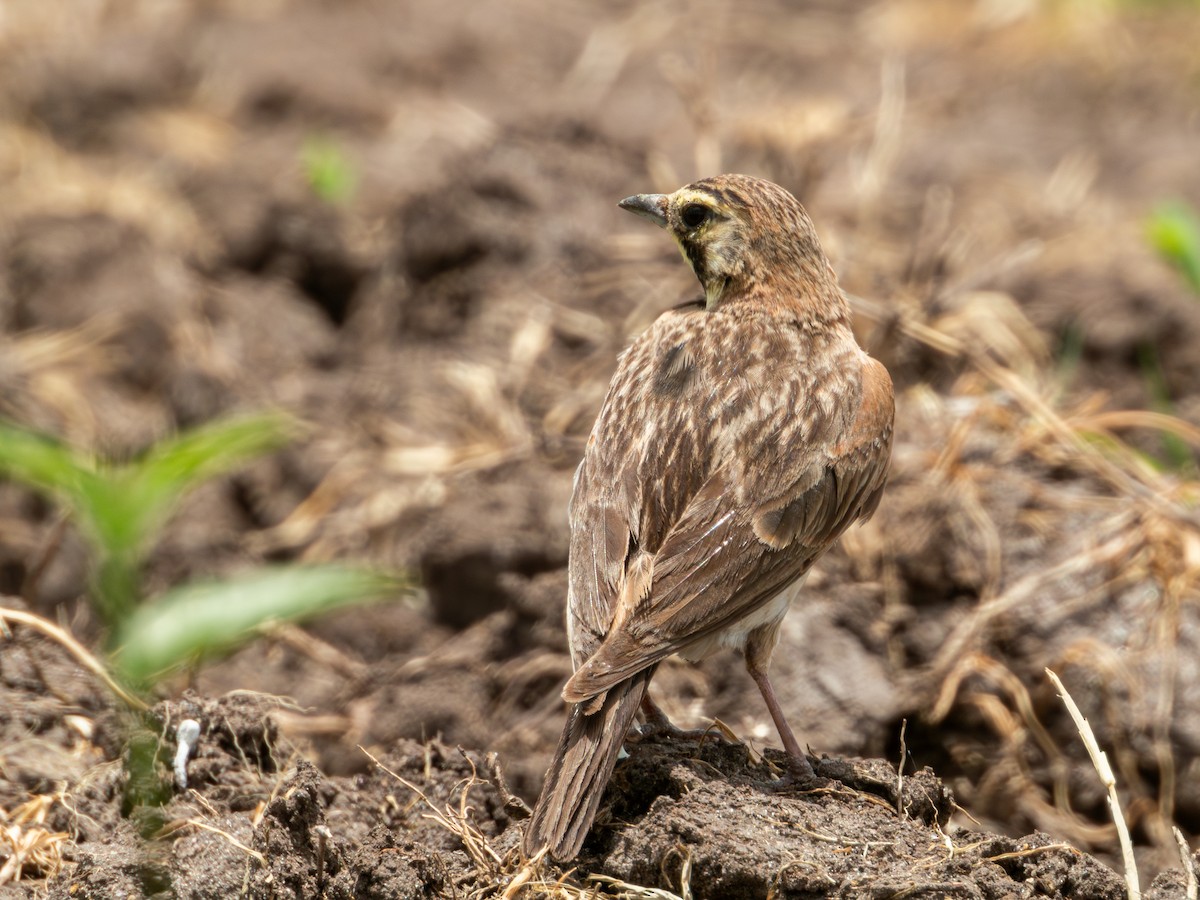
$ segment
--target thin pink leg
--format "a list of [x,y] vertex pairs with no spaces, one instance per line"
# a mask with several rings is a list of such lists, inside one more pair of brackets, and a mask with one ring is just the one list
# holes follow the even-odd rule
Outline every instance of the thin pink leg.
[[813,769],[786,720],[773,688],[769,680],[765,666],[759,664],[755,654],[747,653],[746,660],[747,669],[758,687],[783,743],[795,777],[801,781],[810,780],[816,777]]

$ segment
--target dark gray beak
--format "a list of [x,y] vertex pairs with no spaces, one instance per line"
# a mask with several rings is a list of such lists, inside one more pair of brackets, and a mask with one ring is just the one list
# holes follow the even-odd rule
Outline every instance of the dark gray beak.
[[661,227],[667,226],[667,195],[659,194],[640,194],[626,198],[618,203],[619,207],[649,220]]

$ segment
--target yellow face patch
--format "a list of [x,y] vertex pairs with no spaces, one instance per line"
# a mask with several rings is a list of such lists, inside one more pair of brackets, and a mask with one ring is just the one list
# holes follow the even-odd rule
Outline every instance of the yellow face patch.
[[738,234],[739,220],[735,213],[717,202],[714,197],[702,191],[682,189],[671,196],[669,201],[668,226],[683,256],[689,263],[705,289],[707,306],[710,310],[717,305],[724,290],[727,277],[740,267]]

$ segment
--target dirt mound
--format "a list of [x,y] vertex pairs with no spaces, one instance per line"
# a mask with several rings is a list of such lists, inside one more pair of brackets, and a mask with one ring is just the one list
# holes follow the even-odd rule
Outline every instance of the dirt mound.
[[[93,744],[91,770],[53,798],[39,826],[58,835],[50,897],[177,896],[218,899],[232,896],[360,898],[449,896],[499,890],[519,879],[532,890],[561,895],[574,890],[547,866],[518,859],[519,823],[529,810],[510,793],[495,759],[443,745],[400,740],[356,776],[325,776],[279,733],[275,715],[287,705],[270,697],[241,693],[216,699],[190,698],[158,705],[143,717],[111,710],[102,719],[100,743],[117,749],[149,744],[153,762],[133,784],[126,766]],[[1039,834],[1018,841],[993,835],[943,832],[953,806],[949,792],[928,769],[902,778],[880,761],[824,760],[817,769],[828,785],[798,792],[780,777],[787,764],[777,751],[758,756],[715,735],[701,740],[639,741],[618,768],[577,871],[605,872],[606,884],[658,885],[696,896],[890,896],[914,888],[917,871],[924,889],[962,897],[1004,897],[1036,884],[1039,896],[1070,898],[1123,898],[1125,885],[1115,873],[1072,848]],[[190,717],[201,724],[201,737],[186,767],[187,789],[175,785],[173,726]],[[29,677],[21,691],[18,667],[6,665],[2,685],[7,709],[30,710],[43,687]],[[50,668],[64,661],[55,647],[18,637],[13,643],[19,657],[41,652]],[[35,739],[41,759],[57,746],[45,733]]]

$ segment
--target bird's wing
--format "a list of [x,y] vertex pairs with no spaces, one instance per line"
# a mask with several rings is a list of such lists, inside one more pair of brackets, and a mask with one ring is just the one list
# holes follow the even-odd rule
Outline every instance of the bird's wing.
[[635,500],[600,487],[586,455],[577,472],[570,514],[571,520],[567,617],[571,654],[576,667],[595,652],[607,634],[614,614],[615,602],[625,578],[625,568],[632,541],[628,510]]
[[562,694],[571,702],[587,700],[698,639],[732,625],[762,605],[806,571],[814,561],[854,520],[871,515],[877,505],[887,476],[893,416],[891,381],[882,365],[867,358],[862,370],[858,403],[844,428],[831,430],[829,440],[810,445],[786,460],[773,457],[754,466],[725,465],[713,472],[692,499],[654,556],[645,588],[616,620],[602,642],[580,666]]
[[826,449],[824,471],[810,487],[805,476],[795,480],[800,488],[763,501],[753,511],[753,529],[760,541],[777,551],[796,544],[807,547],[826,547],[857,519],[870,517],[878,506],[888,471],[894,415],[894,403],[892,383],[885,367],[876,360],[866,358],[862,371],[860,401],[847,429]]
[[645,590],[648,565],[667,532],[708,477],[708,469],[699,463],[705,455],[689,415],[688,403],[647,401],[670,401],[668,393],[687,378],[692,362],[685,348],[703,316],[703,300],[667,311],[623,354],[576,475],[570,510],[571,534],[569,565],[568,627],[572,656],[577,666],[594,653],[630,604],[621,597],[638,595]]

